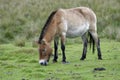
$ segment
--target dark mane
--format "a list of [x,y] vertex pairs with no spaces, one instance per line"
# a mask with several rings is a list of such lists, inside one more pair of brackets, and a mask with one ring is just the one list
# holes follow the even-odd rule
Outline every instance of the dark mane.
[[53,11],[48,18],[43,28],[42,29],[39,39],[38,43],[41,43],[42,38],[43,39],[45,32],[47,29],[47,27],[50,23],[54,15],[57,11]]

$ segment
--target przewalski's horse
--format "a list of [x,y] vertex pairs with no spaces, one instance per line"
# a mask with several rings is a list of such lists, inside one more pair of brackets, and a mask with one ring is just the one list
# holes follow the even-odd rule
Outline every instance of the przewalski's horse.
[[100,40],[98,38],[97,29],[96,25],[97,21],[95,13],[90,9],[86,7],[76,7],[78,8],[64,9],[59,9],[51,13],[46,22],[43,28],[38,41],[40,45],[39,46],[39,63],[42,65],[47,65],[50,57],[52,53],[52,49],[50,45],[51,45],[52,40],[54,40],[54,57],[53,62],[57,62],[58,54],[57,52],[58,48],[58,41],[60,37],[61,42],[62,56],[63,54],[62,62],[66,63],[65,48],[65,43],[66,37],[70,38],[81,37],[83,41],[83,51],[82,55],[81,60],[84,60],[86,58],[87,46],[88,41],[85,34],[88,32],[90,36],[91,40],[90,42],[93,43],[93,51],[94,49],[94,43],[96,44],[98,55],[98,59],[102,59],[100,47]]

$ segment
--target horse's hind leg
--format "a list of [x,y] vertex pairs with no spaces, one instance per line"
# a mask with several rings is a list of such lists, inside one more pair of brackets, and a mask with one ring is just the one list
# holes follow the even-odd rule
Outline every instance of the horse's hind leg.
[[58,39],[55,39],[54,42],[54,57],[53,62],[57,62],[58,56]]
[[84,60],[86,57],[87,49],[87,45],[88,41],[85,35],[85,33],[82,37],[83,43],[83,51],[82,56],[80,60]]
[[102,58],[100,46],[100,39],[99,39],[96,31],[90,31],[90,33],[92,36],[96,44],[98,55],[98,59],[102,60]]
[[100,46],[100,39],[98,37],[98,44],[96,45],[98,45],[97,49],[98,53],[98,59],[102,60],[102,58]]

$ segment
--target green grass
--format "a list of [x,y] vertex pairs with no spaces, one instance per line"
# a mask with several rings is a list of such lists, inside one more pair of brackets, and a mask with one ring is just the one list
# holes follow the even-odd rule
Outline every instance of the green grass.
[[[82,51],[82,44],[79,42],[74,42],[69,40],[66,45],[66,51],[67,61],[69,61],[69,63],[67,64],[62,64],[61,61],[62,56],[59,48],[59,58],[57,63],[52,63],[53,56],[51,59],[48,65],[49,66],[42,66],[38,64],[38,49],[32,47],[31,43],[28,43],[24,46],[26,47],[17,47],[12,44],[4,44],[0,45],[0,80],[120,80],[120,62],[119,64],[120,58],[120,43],[113,40],[103,39],[101,41],[101,45],[103,60],[97,60],[97,56],[96,51],[94,55],[88,47],[88,51],[87,58],[85,61],[80,61],[80,59]],[[107,70],[101,71],[94,71],[94,68],[100,68],[102,67],[106,69]]]

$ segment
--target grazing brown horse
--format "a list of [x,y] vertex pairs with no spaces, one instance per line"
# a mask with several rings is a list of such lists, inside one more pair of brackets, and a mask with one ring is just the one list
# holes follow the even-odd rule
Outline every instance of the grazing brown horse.
[[47,65],[49,60],[52,53],[52,49],[50,45],[51,45],[52,40],[54,40],[54,57],[53,62],[57,62],[58,55],[57,53],[58,47],[58,43],[59,37],[61,41],[61,45],[62,53],[63,57],[62,62],[66,63],[65,48],[65,43],[66,37],[71,38],[77,37],[81,37],[83,41],[83,51],[82,55],[81,60],[84,60],[86,58],[87,46],[88,41],[85,34],[88,32],[90,37],[90,42],[93,43],[93,52],[94,50],[94,44],[96,44],[98,55],[98,59],[102,59],[100,47],[100,40],[98,39],[96,23],[97,23],[97,21],[95,13],[90,9],[86,7],[76,7],[78,8],[64,9],[59,9],[51,13],[46,22],[43,28],[38,41],[40,45],[39,46],[39,63],[42,65]]

